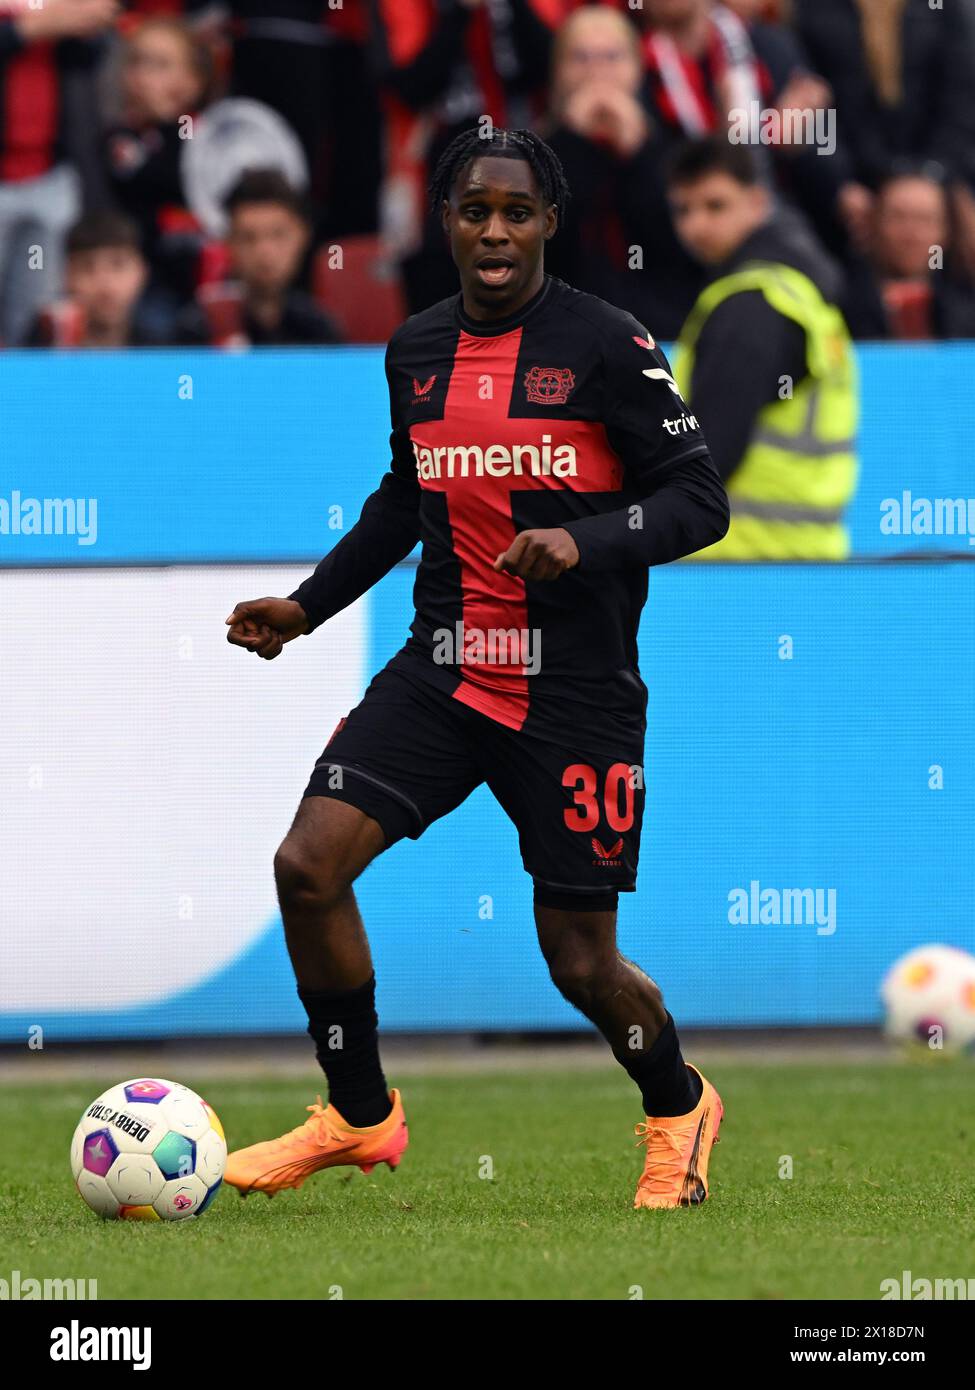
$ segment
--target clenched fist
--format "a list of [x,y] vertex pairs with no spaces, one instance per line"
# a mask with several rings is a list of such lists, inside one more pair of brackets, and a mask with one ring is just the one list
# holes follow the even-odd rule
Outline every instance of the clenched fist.
[[231,644],[241,646],[268,660],[274,659],[281,651],[284,644],[308,632],[308,618],[300,603],[289,599],[267,597],[237,604],[230,616],[225,620],[229,627],[227,639]]
[[579,562],[579,551],[571,535],[563,528],[531,530],[520,532],[506,551],[499,554],[492,567],[497,571],[510,573],[524,579],[539,581],[553,580]]

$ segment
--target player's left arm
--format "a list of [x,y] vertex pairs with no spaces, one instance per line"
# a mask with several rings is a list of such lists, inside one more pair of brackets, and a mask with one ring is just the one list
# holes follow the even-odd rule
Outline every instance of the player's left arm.
[[640,324],[631,319],[632,333],[624,325],[606,334],[603,415],[608,441],[623,462],[631,491],[640,499],[617,510],[567,523],[563,529],[579,549],[578,566],[587,571],[639,568],[667,563],[714,544],[727,533],[731,518],[726,490],[710,457],[701,426],[680,395],[666,358]]

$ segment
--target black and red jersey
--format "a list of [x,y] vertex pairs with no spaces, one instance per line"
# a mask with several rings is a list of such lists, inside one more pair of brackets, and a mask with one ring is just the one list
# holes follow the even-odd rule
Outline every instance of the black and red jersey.
[[[538,293],[511,318],[486,322],[468,317],[460,293],[412,317],[396,331],[385,354],[392,422],[390,471],[364,506],[360,520],[294,594],[314,627],[358,597],[422,541],[411,636],[395,662],[502,724],[557,735],[578,718],[642,719],[647,695],[638,670],[637,627],[647,594],[647,568],[695,551],[721,538],[728,526],[728,504],[697,421],[684,406],[666,361],[645,327],[626,312],[547,275]],[[552,582],[526,581],[492,567],[521,530],[556,527],[570,531],[579,549],[580,563]]]

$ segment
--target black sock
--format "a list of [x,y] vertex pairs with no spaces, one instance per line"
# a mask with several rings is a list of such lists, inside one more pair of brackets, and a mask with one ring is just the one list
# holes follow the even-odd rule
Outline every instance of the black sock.
[[665,1027],[648,1051],[630,1060],[619,1059],[641,1091],[645,1115],[652,1117],[672,1117],[687,1114],[696,1107],[703,1089],[699,1076],[686,1067],[681,1054],[678,1037],[672,1016],[668,1012]]
[[373,974],[366,983],[356,989],[329,991],[297,991],[309,1017],[308,1032],[316,1043],[316,1055],[328,1081],[330,1102],[349,1125],[359,1128],[377,1124],[387,1117],[392,1107],[378,1052],[378,1018],[375,1008],[375,978]]

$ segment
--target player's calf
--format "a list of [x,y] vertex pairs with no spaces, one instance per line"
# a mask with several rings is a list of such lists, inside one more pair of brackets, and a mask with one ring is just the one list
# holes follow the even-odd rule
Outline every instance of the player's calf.
[[303,799],[290,831],[276,853],[274,863],[275,879],[288,948],[299,986],[302,990],[338,990],[357,987],[372,975],[372,965],[366,936],[352,890],[353,882],[384,847],[383,833],[378,824],[355,807],[330,798],[310,796]]

